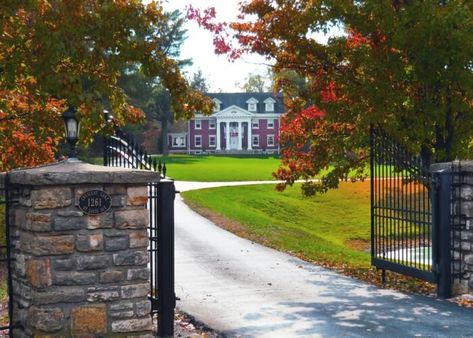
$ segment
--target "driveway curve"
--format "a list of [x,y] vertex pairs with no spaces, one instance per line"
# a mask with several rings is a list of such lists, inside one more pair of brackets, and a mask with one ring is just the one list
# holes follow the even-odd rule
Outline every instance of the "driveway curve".
[[[218,227],[186,206],[181,197],[177,194],[175,203],[176,225],[176,293],[179,298],[178,307],[228,337],[386,337],[473,337],[473,310],[460,307],[453,303],[424,296],[407,294],[379,288],[313,265],[291,256],[238,237]],[[176,182],[176,188],[181,191],[226,185],[259,184],[263,182],[224,182],[218,183]]]

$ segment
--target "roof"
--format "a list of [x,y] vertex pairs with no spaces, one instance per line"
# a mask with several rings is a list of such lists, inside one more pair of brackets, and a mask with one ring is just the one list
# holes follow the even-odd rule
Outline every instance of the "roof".
[[275,99],[274,108],[274,112],[270,113],[283,114],[284,112],[283,98],[281,94],[269,92],[258,93],[258,92],[249,93],[243,92],[245,93],[206,93],[206,97],[207,96],[213,99],[217,99],[221,101],[220,110],[225,109],[233,105],[240,107],[247,110],[248,106],[247,101],[253,98],[258,101],[257,106],[257,111],[252,113],[261,114],[267,113],[265,110],[265,105],[264,101],[270,98]]

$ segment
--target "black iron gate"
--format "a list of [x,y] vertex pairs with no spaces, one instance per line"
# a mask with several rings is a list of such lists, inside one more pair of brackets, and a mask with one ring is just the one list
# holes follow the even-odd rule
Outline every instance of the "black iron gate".
[[431,175],[430,170],[422,161],[421,157],[413,155],[398,142],[389,136],[380,128],[371,127],[371,257],[372,265],[383,271],[383,280],[387,270],[421,279],[438,284],[438,295],[445,298],[449,297],[451,288],[451,272],[450,219],[452,176],[448,172]]
[[150,223],[148,228],[149,236],[150,268],[150,290],[149,297],[152,307],[151,315],[158,320],[158,337],[172,337],[174,333],[174,311],[176,299],[174,288],[174,206],[175,190],[174,181],[166,178],[166,165],[148,155],[134,140],[131,136],[116,127],[115,135],[105,139],[104,144],[104,165],[118,167],[153,170],[161,173],[161,180],[157,182],[149,182],[148,187],[148,206]]
[[4,305],[2,299],[0,303],[0,337],[8,336],[13,338],[13,288],[11,272],[12,259],[11,256],[11,241],[9,221],[9,205],[11,201],[8,180],[8,173],[0,176],[0,233],[4,233],[4,236],[0,236],[0,283],[2,283],[0,288],[6,291],[8,299]]

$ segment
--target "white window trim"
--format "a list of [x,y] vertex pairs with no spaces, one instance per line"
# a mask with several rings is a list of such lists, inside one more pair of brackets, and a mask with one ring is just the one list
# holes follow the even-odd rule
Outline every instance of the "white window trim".
[[[202,148],[202,135],[195,135],[194,138],[194,146],[197,148]],[[200,145],[197,145],[197,139],[200,139]]]
[[[253,120],[252,123],[252,129],[259,129],[259,127],[260,121],[258,120]],[[256,123],[257,123],[257,126],[253,125]]]
[[[274,129],[275,125],[275,123],[274,119],[267,119],[267,129]],[[272,121],[272,126],[269,126],[269,122]]]
[[[194,125],[194,129],[197,130],[201,130],[202,128],[202,120],[195,120]],[[197,127],[197,123],[199,123],[199,127]]]
[[[217,122],[215,121],[213,121],[209,120],[209,129],[212,130],[216,129]],[[215,124],[213,125],[215,126],[211,127],[211,123]]]
[[270,102],[266,103],[265,104],[265,111],[268,112],[274,112],[274,103]]
[[[254,147],[256,147],[254,146],[259,147],[260,144],[259,139],[259,135],[252,135],[252,146]],[[254,142],[255,140],[256,138],[258,142],[256,143]]]
[[[186,139],[187,139],[185,135],[171,135],[171,147],[176,148],[185,148],[186,146]],[[184,141],[182,145],[176,145],[174,144],[174,140],[178,138],[183,138]]]
[[213,99],[214,103],[214,112],[218,112],[221,110],[220,106],[221,107],[222,102],[216,98]]
[[[274,147],[275,145],[275,140],[274,135],[270,134],[268,135],[267,136],[267,146],[270,147]],[[271,137],[273,141],[272,144],[269,144],[269,140]]]
[[256,112],[257,110],[257,103],[248,103],[248,111],[252,112]]
[[[209,148],[215,148],[216,146],[216,135],[209,135]],[[214,140],[214,144],[212,145],[211,139],[213,138]]]

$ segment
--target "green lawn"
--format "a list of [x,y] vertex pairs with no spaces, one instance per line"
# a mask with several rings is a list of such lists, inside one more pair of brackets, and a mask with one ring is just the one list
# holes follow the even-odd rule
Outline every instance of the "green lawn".
[[369,182],[348,183],[340,183],[340,188],[323,195],[307,198],[301,195],[300,186],[296,185],[280,193],[274,190],[274,185],[261,185],[219,188],[185,192],[181,195],[193,206],[209,209],[241,224],[236,228],[230,229],[242,236],[247,237],[269,246],[301,256],[307,259],[330,265],[346,264],[354,268],[369,268],[370,264],[369,246],[370,230]]
[[252,157],[228,156],[211,156],[173,155],[166,157],[158,157],[166,164],[168,176],[176,180],[197,181],[205,182],[218,181],[232,181],[273,180],[272,173],[278,168],[280,161],[279,157],[271,156],[256,156]]

